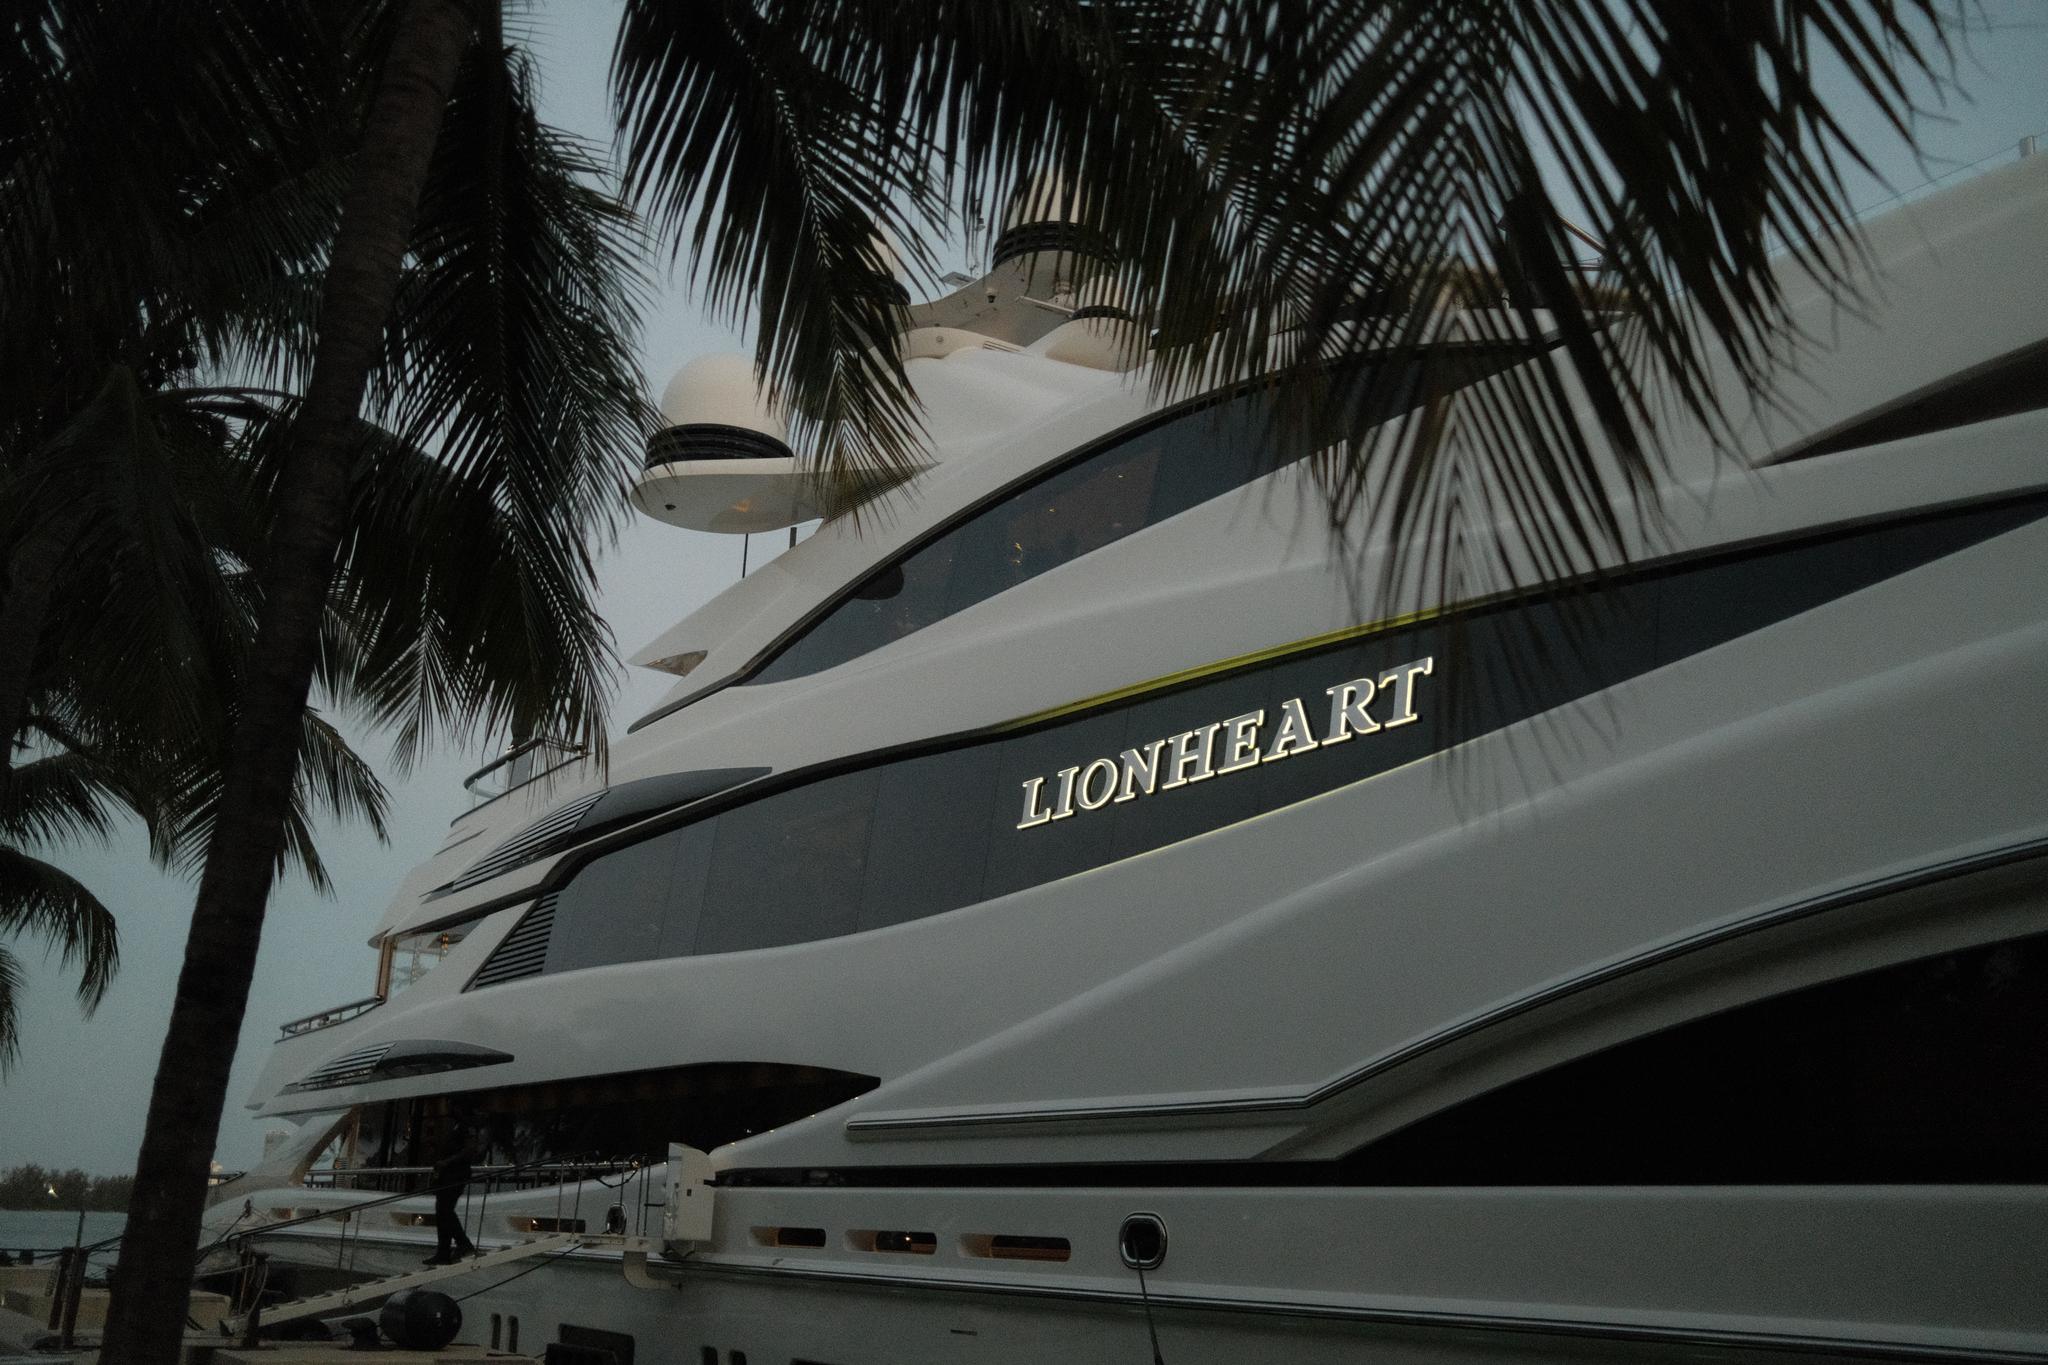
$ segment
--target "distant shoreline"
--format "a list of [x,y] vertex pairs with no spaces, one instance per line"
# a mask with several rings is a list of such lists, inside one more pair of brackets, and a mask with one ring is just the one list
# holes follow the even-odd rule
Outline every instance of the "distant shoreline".
[[31,1163],[0,1170],[0,1210],[19,1212],[80,1212],[126,1213],[134,1181],[132,1175],[96,1176],[77,1168],[60,1170]]

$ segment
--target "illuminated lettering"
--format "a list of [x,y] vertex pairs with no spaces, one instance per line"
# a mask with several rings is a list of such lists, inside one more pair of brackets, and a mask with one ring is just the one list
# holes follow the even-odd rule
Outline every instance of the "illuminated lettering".
[[1322,742],[1325,746],[1341,743],[1356,735],[1365,735],[1377,732],[1382,727],[1366,713],[1377,691],[1377,684],[1371,678],[1360,678],[1345,682],[1326,691],[1331,700],[1329,724]]
[[1414,708],[1414,697],[1417,677],[1431,674],[1433,667],[1433,656],[1428,656],[1381,674],[1377,682],[1381,688],[1394,684],[1395,714],[1384,722],[1385,727],[1390,728],[1411,723],[1419,718]]
[[1121,755],[1122,779],[1116,802],[1130,801],[1140,794],[1149,795],[1154,791],[1159,769],[1161,753],[1167,743],[1162,738],[1145,746],[1126,750]]
[[1260,761],[1269,762],[1286,758],[1294,753],[1309,751],[1319,747],[1320,742],[1313,736],[1303,702],[1298,698],[1290,698],[1282,706],[1280,723],[1276,729],[1273,741]]
[[1234,717],[1222,723],[1225,738],[1223,761],[1217,765],[1216,773],[1223,774],[1254,766],[1260,761],[1258,727],[1264,722],[1265,712],[1261,710]]
[[1215,735],[1221,727],[1221,721],[1173,736],[1168,742],[1170,758],[1168,765],[1170,777],[1160,785],[1160,791],[1168,790],[1213,777],[1211,747]]
[[1061,781],[1051,818],[1057,820],[1068,818],[1074,814],[1073,796],[1074,782],[1080,768],[1076,765],[1062,770],[1057,774]]
[[[1119,779],[1119,765],[1114,759],[1098,758],[1084,768],[1076,785],[1076,802],[1081,810],[1095,810],[1109,803],[1117,790]],[[1098,774],[1103,778],[1099,793],[1093,790],[1094,780]]]
[[[1315,735],[1303,697],[1288,698],[1281,703],[1268,739],[1261,741],[1268,714],[1263,708],[1124,749],[1117,757],[1098,757],[1059,770],[1048,802],[1045,775],[1024,779],[1020,831],[1107,806],[1148,796],[1409,724],[1418,719],[1418,679],[1433,675],[1434,656],[1425,656],[1371,676],[1352,679],[1325,689],[1330,721],[1322,738]],[[1377,704],[1383,716],[1371,714]]]
[[1040,808],[1038,803],[1040,791],[1044,781],[1044,777],[1034,777],[1023,783],[1024,793],[1024,804],[1023,815],[1016,827],[1020,830],[1047,823],[1052,819],[1051,813]]

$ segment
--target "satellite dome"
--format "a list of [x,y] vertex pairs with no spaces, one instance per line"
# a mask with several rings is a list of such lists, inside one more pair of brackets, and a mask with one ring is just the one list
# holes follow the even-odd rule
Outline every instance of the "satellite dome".
[[1057,174],[1043,173],[1024,183],[1010,198],[1001,218],[1001,229],[992,251],[992,264],[997,266],[1014,259],[1044,253],[1065,253],[1105,260],[1113,258],[1106,238],[1086,221],[1091,216],[1083,199]]
[[786,422],[758,385],[752,360],[738,352],[702,356],[684,365],[664,389],[659,406],[670,431],[690,427],[723,427],[764,437],[782,447],[781,454],[788,455]]
[[691,529],[744,533],[787,527],[817,515],[789,444],[787,424],[779,408],[760,390],[750,358],[739,354],[715,354],[693,360],[680,369],[663,392],[659,406],[665,424],[648,437],[646,464],[631,496],[636,506],[652,517]]
[[1069,189],[1063,177],[1046,171],[1025,182],[1011,195],[1001,220],[1001,227],[1005,232],[1023,225],[1059,222],[1074,223],[1082,220],[1079,199]]
[[1127,293],[1116,279],[1106,273],[1082,284],[1069,319],[1053,330],[1041,344],[1040,353],[1049,359],[1105,371],[1128,371],[1141,362],[1148,350],[1148,335],[1133,316]]

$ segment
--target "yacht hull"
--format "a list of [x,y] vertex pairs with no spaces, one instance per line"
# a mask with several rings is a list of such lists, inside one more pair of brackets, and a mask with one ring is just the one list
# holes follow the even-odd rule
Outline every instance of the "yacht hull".
[[[1315,1188],[731,1191],[721,1195],[717,1244],[652,1268],[657,1288],[634,1288],[615,1253],[575,1252],[525,1274],[507,1267],[442,1286],[466,1298],[464,1340],[508,1347],[513,1330],[528,1351],[591,1328],[631,1338],[635,1365],[702,1365],[706,1361],[915,1362],[1130,1361],[1150,1358],[1149,1318],[1165,1361],[1500,1361],[1539,1358],[1659,1360],[2040,1360],[2048,1357],[2048,1300],[2039,1294],[2039,1248],[2048,1238],[2048,1191],[2039,1186],[1411,1190]],[[347,1254],[362,1274],[395,1273],[417,1260],[423,1241],[369,1236],[346,1251],[333,1239],[277,1236],[263,1243],[283,1260],[328,1267]],[[1157,1214],[1170,1232],[1166,1262],[1140,1281],[1116,1251],[1120,1221],[1135,1210]],[[1074,1232],[1067,1260],[1006,1260],[976,1254],[992,1227]],[[848,1233],[880,1224],[933,1232],[930,1253],[858,1250]],[[763,1247],[762,1228],[825,1227],[825,1247]]]

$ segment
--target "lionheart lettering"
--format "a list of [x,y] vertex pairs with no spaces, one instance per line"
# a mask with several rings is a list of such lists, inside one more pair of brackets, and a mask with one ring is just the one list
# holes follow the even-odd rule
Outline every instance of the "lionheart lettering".
[[1415,722],[1418,679],[1432,674],[1433,655],[1396,666],[1374,677],[1356,678],[1326,689],[1327,708],[1316,705],[1327,717],[1319,735],[1312,725],[1308,699],[1292,698],[1283,703],[1269,728],[1265,709],[1225,719],[1126,750],[1115,758],[1103,757],[1024,781],[1022,815],[1016,828],[1029,829],[1097,809],[1255,767]]

